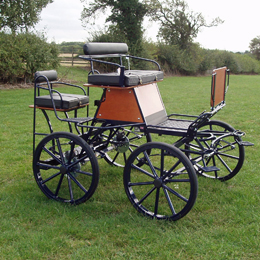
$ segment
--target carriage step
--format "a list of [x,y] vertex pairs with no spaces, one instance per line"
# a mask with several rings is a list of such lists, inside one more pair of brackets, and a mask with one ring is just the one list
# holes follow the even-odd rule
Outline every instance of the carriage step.
[[93,120],[93,117],[84,117],[82,118],[71,118],[63,119],[63,121],[74,123],[81,124],[88,122]]
[[219,171],[220,169],[218,167],[214,166],[209,166],[211,167],[201,167],[201,169],[205,172]]
[[237,141],[238,144],[242,146],[254,146],[254,143],[253,143],[246,141]]

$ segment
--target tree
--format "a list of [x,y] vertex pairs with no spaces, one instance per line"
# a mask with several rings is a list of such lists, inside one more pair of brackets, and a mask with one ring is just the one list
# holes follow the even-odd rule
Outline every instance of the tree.
[[189,11],[187,3],[183,0],[146,0],[146,4],[150,7],[149,11],[149,15],[153,21],[160,22],[160,28],[158,36],[167,44],[174,45],[178,45],[182,49],[187,49],[196,37],[199,31],[203,27],[209,27],[216,26],[223,22],[219,17],[215,18],[212,22],[208,24],[205,19],[201,13],[196,13]]
[[132,55],[138,55],[142,50],[142,41],[143,33],[142,24],[144,17],[148,10],[146,5],[142,3],[138,0],[99,0],[91,1],[82,0],[80,1],[85,2],[88,4],[84,8],[82,14],[82,21],[86,23],[95,23],[95,19],[97,15],[101,12],[105,13],[107,10],[109,14],[106,20],[106,23],[110,23],[109,29],[110,31],[114,30],[118,31],[119,36],[122,41],[127,41],[130,50]]
[[249,47],[250,48],[250,52],[254,55],[257,60],[260,60],[260,36],[259,36],[255,37],[255,38],[251,40]]
[[53,0],[16,0],[18,1],[10,0],[1,0],[0,5],[0,31],[9,30],[12,32],[23,31],[28,31],[29,28],[34,26],[39,20],[39,16],[43,8],[48,4],[53,2]]

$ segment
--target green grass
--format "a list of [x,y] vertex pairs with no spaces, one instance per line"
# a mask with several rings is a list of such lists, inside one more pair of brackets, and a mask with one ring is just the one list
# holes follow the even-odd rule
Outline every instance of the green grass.
[[[259,104],[260,88],[260,76],[238,76],[232,75],[226,99],[227,106],[214,117],[248,133],[244,139],[255,143],[255,146],[246,148],[246,158],[243,168],[234,178],[224,183],[203,178],[198,178],[199,186],[198,197],[194,208],[183,218],[176,222],[170,222],[151,220],[140,215],[129,202],[124,191],[122,177],[123,169],[109,166],[104,160],[99,160],[100,180],[97,190],[90,200],[79,206],[69,206],[47,199],[37,186],[32,173],[32,126],[33,110],[27,107],[33,102],[33,89],[0,90],[1,109],[0,114],[0,177],[0,245],[0,259],[197,259],[259,259],[260,227],[260,189],[259,163],[260,129]],[[169,77],[159,84],[161,94],[168,113],[181,113],[196,114],[209,109],[210,77]],[[81,69],[71,69],[64,68],[58,73],[74,82],[84,83],[87,74]],[[102,91],[91,89],[91,114],[94,110],[93,102],[100,97]],[[171,137],[161,138],[154,136],[156,140],[171,142]],[[59,130],[59,125],[55,122],[53,128]]]

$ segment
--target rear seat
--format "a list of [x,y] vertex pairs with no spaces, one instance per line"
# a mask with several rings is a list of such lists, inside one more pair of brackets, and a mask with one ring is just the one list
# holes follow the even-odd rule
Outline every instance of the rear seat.
[[[50,70],[46,71],[37,71],[35,74],[35,85],[38,89],[46,90],[44,91],[50,93],[46,95],[35,95],[35,104],[37,107],[68,110],[76,109],[85,106],[89,103],[89,98],[86,94],[83,88],[78,86],[57,81],[57,72],[54,70]],[[83,90],[83,94],[74,94],[60,93],[57,89],[53,89],[53,85],[57,84],[70,85],[68,86],[79,88]]]

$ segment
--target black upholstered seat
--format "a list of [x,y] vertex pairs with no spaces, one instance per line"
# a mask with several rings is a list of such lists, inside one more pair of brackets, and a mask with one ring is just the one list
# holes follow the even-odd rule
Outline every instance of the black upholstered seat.
[[[70,109],[78,107],[83,106],[89,103],[89,97],[85,95],[68,94],[62,93],[60,95],[56,93],[53,93],[52,95],[55,106],[58,109]],[[45,107],[52,108],[53,106],[52,102],[51,97],[50,95],[43,95],[41,96],[37,96],[36,99],[36,105],[40,107]]]
[[[88,76],[88,83],[94,85],[113,86],[126,87],[152,83],[158,81],[163,80],[163,73],[160,68],[160,65],[156,61],[144,58],[128,55],[128,47],[126,43],[96,42],[88,42],[83,47],[85,55],[79,57],[81,58],[90,61],[91,66],[91,70]],[[148,62],[155,64],[158,70],[130,70],[130,59]],[[111,66],[117,67],[117,72],[101,73],[96,69],[94,69],[94,63],[98,62],[96,63],[106,64],[109,68],[113,68]],[[123,58],[128,59],[128,71],[123,64]],[[114,58],[112,61],[102,60],[104,58]],[[118,58],[120,62],[115,63],[116,58]]]
[[[150,83],[164,79],[163,78],[163,73],[162,71],[150,70],[126,70],[124,74],[124,86],[128,87],[129,86],[133,86]],[[92,74],[88,76],[88,83],[96,85],[105,85],[116,86],[120,86],[120,74],[118,73],[108,73],[104,74]]]
[[[85,106],[89,103],[89,98],[86,94],[85,90],[79,86],[57,81],[57,73],[54,69],[49,71],[39,71],[35,73],[35,88],[39,90],[36,95],[35,91],[35,104],[37,107],[57,109],[68,110],[76,109]],[[53,86],[58,84],[65,85],[79,89],[84,93],[80,94],[73,94],[61,93],[56,89],[53,88]],[[40,90],[49,93],[46,95],[40,95]]]

